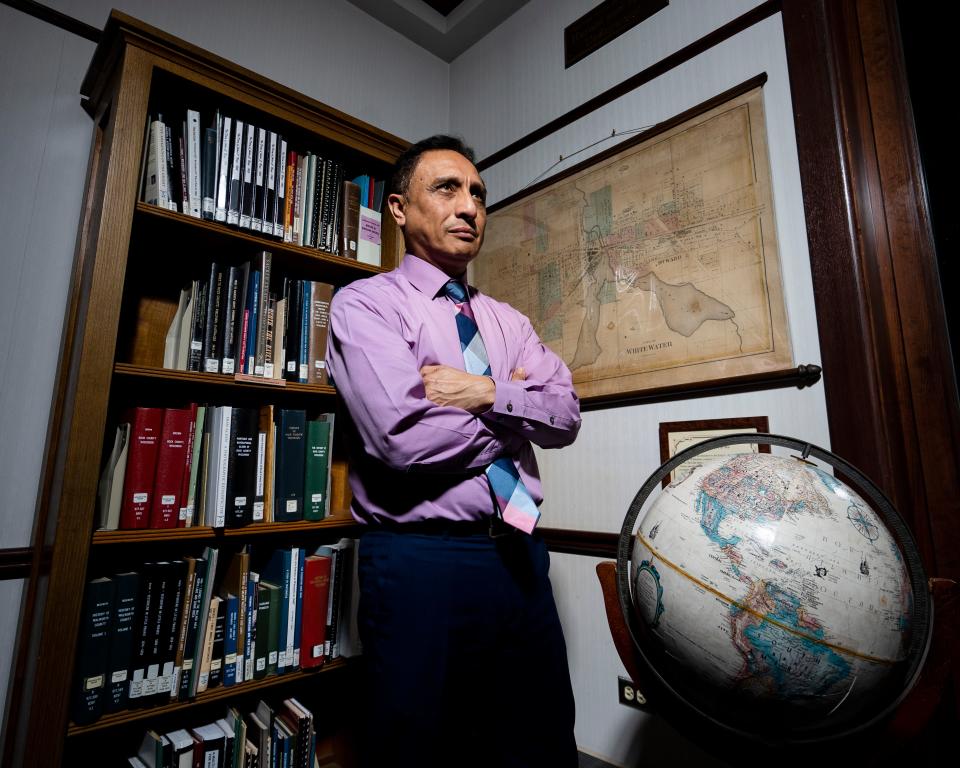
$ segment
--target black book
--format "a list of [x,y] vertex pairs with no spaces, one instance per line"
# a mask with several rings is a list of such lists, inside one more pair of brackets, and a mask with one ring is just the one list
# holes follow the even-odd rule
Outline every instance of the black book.
[[107,692],[108,657],[110,628],[114,606],[115,584],[110,578],[100,578],[88,582],[84,606],[83,621],[78,646],[74,687],[71,705],[71,718],[76,725],[83,725],[96,721],[103,711]]
[[237,302],[235,321],[233,332],[234,346],[233,371],[237,373],[245,373],[244,364],[246,354],[245,345],[245,338],[243,334],[244,326],[244,316],[247,309],[247,301],[249,289],[250,263],[246,262],[239,268]]
[[277,425],[275,469],[275,492],[274,521],[281,522],[301,520],[303,516],[303,498],[305,474],[306,442],[306,416],[304,410],[280,409],[277,413]]
[[287,284],[286,299],[286,311],[287,315],[286,328],[284,371],[283,378],[295,382],[299,380],[299,364],[301,340],[302,310],[302,289],[299,280],[289,280]]
[[174,678],[177,644],[179,637],[180,616],[184,606],[184,590],[186,585],[187,565],[186,560],[174,560],[164,567],[164,577],[166,598],[162,607],[155,644],[155,663],[158,669],[158,680],[156,697],[157,703],[166,703],[170,701]]
[[265,374],[264,370],[266,351],[265,343],[266,336],[267,310],[269,306],[270,286],[272,271],[272,254],[265,250],[260,253],[259,269],[261,276],[261,280],[257,313],[258,318],[256,338],[254,375],[261,376]]
[[171,126],[164,124],[165,149],[166,168],[168,187],[169,209],[173,210],[180,211],[180,206],[177,198],[180,198],[179,189],[179,180],[176,173],[176,168],[174,143],[174,139]]
[[203,350],[204,330],[206,315],[207,282],[194,280],[191,289],[191,293],[190,344],[188,354],[188,370],[200,372],[203,368]]
[[141,570],[137,607],[134,619],[132,656],[128,698],[130,707],[135,707],[143,704],[145,693],[150,651],[152,647],[152,634],[158,613],[158,604],[162,575],[158,563],[145,563]]
[[179,699],[183,701],[189,698],[193,678],[197,674],[200,660],[195,658],[195,650],[197,635],[201,630],[201,619],[200,615],[207,574],[208,559],[200,557],[196,559],[194,567],[194,580],[192,593],[189,597],[189,611],[179,689]]
[[318,249],[324,249],[325,243],[321,240],[324,229],[322,224],[324,191],[329,170],[329,160],[318,158],[314,188],[314,197],[312,203],[311,244]]
[[207,127],[204,132],[202,151],[201,180],[202,203],[201,208],[201,215],[203,219],[213,220],[215,213],[215,198],[217,159],[217,138],[218,132],[216,127]]
[[224,646],[226,609],[226,600],[221,600],[218,604],[214,633],[210,669],[208,677],[208,690],[221,685],[223,681]]
[[230,449],[227,479],[226,504],[226,526],[239,526],[253,521],[253,505],[256,488],[258,429],[259,421],[259,410],[252,408],[234,407],[231,421]]
[[280,239],[284,239],[286,196],[287,150],[287,141],[278,137],[277,148],[277,170],[276,193],[274,212],[274,235]]
[[333,184],[330,237],[330,251],[337,255],[347,255],[341,247],[342,240],[340,233],[342,228],[343,194],[344,170],[342,165],[337,162],[336,166]]
[[223,310],[221,320],[220,338],[222,339],[221,358],[221,372],[225,374],[233,374],[235,370],[238,340],[237,331],[238,327],[237,318],[242,312],[242,296],[240,289],[241,268],[231,265],[227,270],[224,291]]
[[116,585],[115,605],[113,615],[108,660],[109,677],[107,681],[108,691],[104,706],[105,714],[125,710],[128,701],[130,668],[133,655],[134,634],[134,625],[140,581],[140,573],[128,572],[115,575],[113,579]]
[[217,263],[213,262],[210,270],[209,281],[207,285],[206,310],[206,320],[204,330],[203,353],[204,371],[208,373],[220,373],[221,327],[221,319],[224,290],[223,286],[224,276]]

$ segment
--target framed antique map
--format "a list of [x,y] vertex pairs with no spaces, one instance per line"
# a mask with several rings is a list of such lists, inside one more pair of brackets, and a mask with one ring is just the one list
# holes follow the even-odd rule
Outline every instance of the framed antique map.
[[581,398],[606,397],[791,368],[792,361],[773,214],[760,77],[620,146],[491,208],[483,251],[472,267],[472,281],[485,292],[516,307],[530,318],[542,341],[566,360]]
[[[768,418],[764,416],[689,421],[661,422],[659,426],[660,458],[662,464],[678,453],[708,439],[731,434],[746,433],[767,433],[769,429]],[[767,444],[740,444],[706,451],[683,463],[663,479],[662,484],[665,488],[672,481],[680,481],[704,463],[718,456],[749,452],[758,452],[771,453],[771,447]]]

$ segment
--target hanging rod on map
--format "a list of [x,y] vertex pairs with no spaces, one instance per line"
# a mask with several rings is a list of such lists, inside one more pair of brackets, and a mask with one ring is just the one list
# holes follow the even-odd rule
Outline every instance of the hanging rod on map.
[[820,366],[813,364],[801,364],[794,368],[697,382],[681,385],[653,388],[626,393],[592,396],[581,401],[581,411],[595,410],[626,405],[644,404],[684,399],[705,397],[780,388],[794,387],[801,389],[812,386],[821,380],[822,370]]

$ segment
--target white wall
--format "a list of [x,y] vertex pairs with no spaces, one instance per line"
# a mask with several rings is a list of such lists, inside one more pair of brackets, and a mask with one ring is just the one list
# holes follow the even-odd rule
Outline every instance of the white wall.
[[[0,245],[0,548],[29,546],[48,418],[54,384],[92,132],[92,123],[80,107],[79,87],[94,50],[93,43],[0,4]],[[410,139],[448,129],[448,65],[343,0],[291,0],[235,2],[53,0],[44,4],[100,29],[113,7],[397,135]],[[3,622],[0,635],[0,719],[12,655],[22,582],[10,581],[0,587]]]
[[[754,0],[675,0],[669,7],[569,69],[563,69],[563,28],[596,4],[595,0],[531,0],[505,23],[451,63],[451,129],[474,145],[481,159],[706,34],[759,3]],[[764,71],[769,76],[764,92],[774,202],[794,362],[819,364],[820,358],[781,20],[774,16],[483,172],[494,202],[520,190],[557,161],[612,133],[658,123]],[[663,421],[766,415],[772,431],[830,447],[822,384],[806,390],[785,389],[586,412],[578,442],[561,452],[538,452],[545,488],[543,526],[618,532],[630,503],[647,477],[659,466],[658,423]],[[554,556],[553,581],[566,632],[578,708],[577,739],[583,749],[619,764],[651,764],[665,749],[694,750],[659,720],[618,705],[615,676],[624,673],[606,628],[594,558]],[[570,160],[573,164],[611,145],[605,142]]]

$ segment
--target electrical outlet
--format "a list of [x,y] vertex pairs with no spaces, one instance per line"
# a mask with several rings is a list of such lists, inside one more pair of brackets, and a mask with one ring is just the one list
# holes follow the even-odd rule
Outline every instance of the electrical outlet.
[[624,705],[643,710],[647,710],[647,701],[645,697],[636,685],[629,679],[622,677],[618,677],[618,684],[619,702]]

